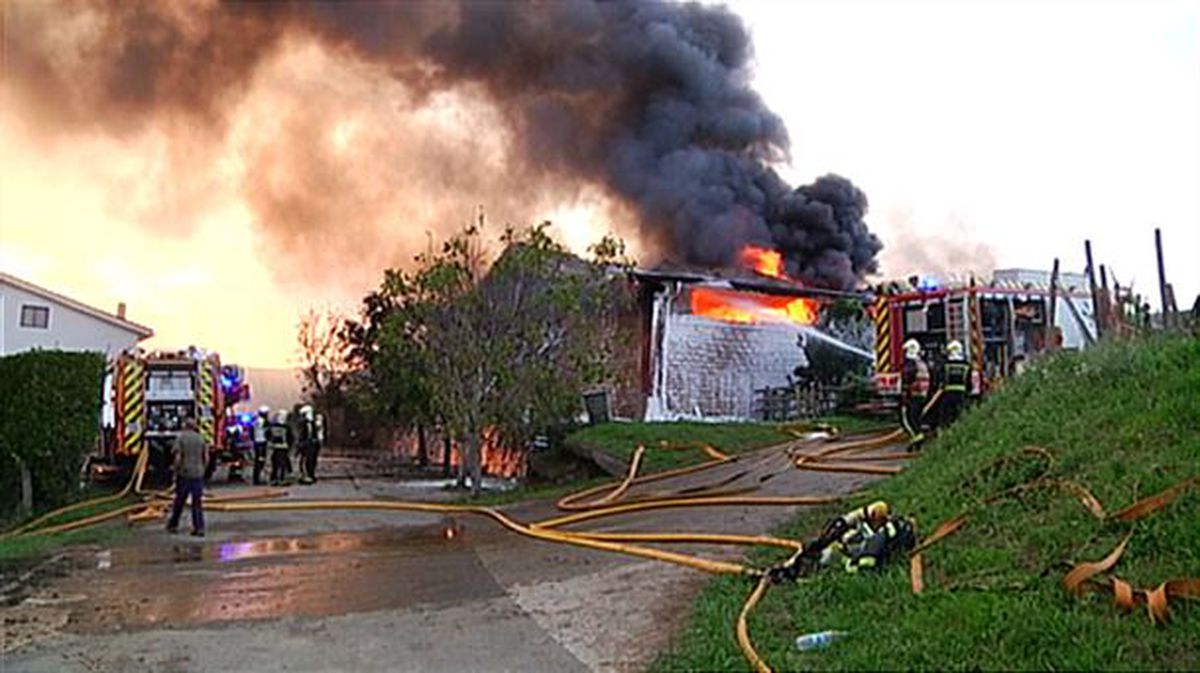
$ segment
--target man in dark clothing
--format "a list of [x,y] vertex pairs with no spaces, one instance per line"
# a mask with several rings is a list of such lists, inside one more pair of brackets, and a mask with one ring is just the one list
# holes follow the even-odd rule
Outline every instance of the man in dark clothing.
[[300,484],[313,484],[316,480],[315,470],[316,471],[319,446],[313,408],[308,405],[301,407],[299,422],[297,428],[297,443],[299,448],[301,468]]
[[289,466],[289,454],[293,440],[292,431],[288,424],[286,411],[279,411],[267,429],[267,440],[271,455],[271,466],[270,481],[271,485],[281,485],[285,482]]
[[188,420],[172,447],[174,472],[176,477],[175,494],[170,517],[167,526],[167,532],[176,533],[185,499],[191,498],[192,536],[204,537],[205,532],[202,499],[205,472],[209,456],[209,447],[203,438],[196,430],[196,421]]
[[262,473],[265,467],[267,451],[267,430],[269,423],[269,407],[263,406],[259,410],[254,419],[252,432],[253,442],[253,484],[258,485],[262,484]]
[[942,385],[942,392],[939,403],[939,426],[944,427],[954,422],[960,415],[970,376],[970,369],[964,357],[963,345],[958,341],[954,340],[947,345],[947,360],[943,366]]

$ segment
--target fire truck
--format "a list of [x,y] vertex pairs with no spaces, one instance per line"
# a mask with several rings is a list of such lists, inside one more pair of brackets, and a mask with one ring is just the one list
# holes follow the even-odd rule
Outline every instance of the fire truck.
[[188,420],[195,420],[199,432],[213,449],[213,465],[242,460],[227,445],[226,422],[237,422],[232,406],[249,399],[250,391],[242,369],[236,365],[222,365],[218,355],[193,348],[181,351],[145,353],[139,349],[123,352],[109,363],[104,385],[103,428],[101,454],[92,464],[97,475],[127,469],[142,451],[150,451],[149,465],[161,471],[170,465],[170,447]]
[[975,281],[941,284],[929,278],[884,286],[875,296],[870,311],[875,323],[875,384],[878,394],[895,397],[901,393],[901,374],[904,361],[903,344],[911,338],[921,343],[923,358],[937,372],[945,356],[945,347],[952,340],[959,340],[972,370],[970,395],[983,395],[996,383],[1018,371],[1024,359],[1047,348],[1047,338],[1052,339],[1056,348],[1081,349],[1096,341],[1096,325],[1090,293],[1084,290],[1086,281],[1083,274],[1061,274],[1052,314],[1048,273],[1015,269],[997,271],[991,283],[978,285]]

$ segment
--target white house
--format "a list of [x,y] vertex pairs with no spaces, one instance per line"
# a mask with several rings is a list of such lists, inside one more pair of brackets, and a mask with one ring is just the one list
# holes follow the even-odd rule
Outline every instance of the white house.
[[124,319],[124,305],[119,305],[117,314],[113,315],[2,272],[0,272],[0,356],[35,349],[81,351],[97,351],[111,357],[153,335],[152,329]]

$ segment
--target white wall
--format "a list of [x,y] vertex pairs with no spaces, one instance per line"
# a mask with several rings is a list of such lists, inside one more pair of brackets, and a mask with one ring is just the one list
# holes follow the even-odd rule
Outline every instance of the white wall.
[[[75,351],[98,351],[110,356],[135,345],[138,341],[138,335],[80,311],[62,305],[4,283],[0,283],[0,355],[16,353],[36,348]],[[21,306],[26,305],[49,307],[49,324],[47,330],[20,326]]]
[[765,324],[747,325],[726,323],[695,315],[671,314],[667,319],[665,334],[665,412],[670,416],[693,417],[752,418],[756,389],[786,385],[795,368],[806,364],[804,352],[798,345],[799,331],[788,325]]

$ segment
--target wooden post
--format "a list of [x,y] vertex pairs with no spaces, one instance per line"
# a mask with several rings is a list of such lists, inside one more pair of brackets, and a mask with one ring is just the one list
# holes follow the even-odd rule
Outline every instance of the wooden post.
[[1056,350],[1057,346],[1055,338],[1055,329],[1057,305],[1057,298],[1059,274],[1060,260],[1055,257],[1051,274],[1050,285],[1050,295],[1048,312],[1046,318],[1046,324],[1044,342],[1046,351],[1051,351]]
[[1100,315],[1104,324],[1104,328],[1106,332],[1111,332],[1113,328],[1112,311],[1112,302],[1109,292],[1108,275],[1106,267],[1103,263],[1099,265],[1100,274],[1100,297],[1102,308]]
[[1161,233],[1161,229],[1155,228],[1155,241],[1158,273],[1160,289],[1162,321],[1164,329],[1170,327],[1172,323],[1171,316],[1169,310],[1167,283],[1165,274]]
[[1085,250],[1087,266],[1087,273],[1092,301],[1093,301],[1092,312],[1096,328],[1096,335],[1098,340],[1103,334],[1103,330],[1100,304],[1097,287],[1090,240],[1085,240]]

